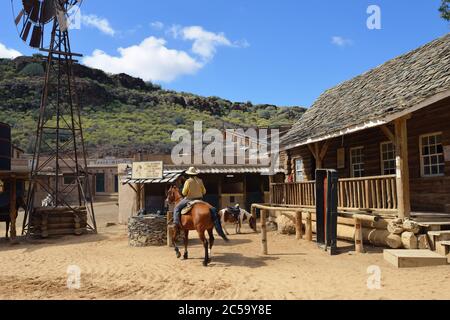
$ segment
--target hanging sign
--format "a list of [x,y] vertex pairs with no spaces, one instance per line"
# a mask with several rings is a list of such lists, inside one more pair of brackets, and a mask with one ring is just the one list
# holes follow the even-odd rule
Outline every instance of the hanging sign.
[[132,179],[137,179],[135,180],[144,179],[161,179],[163,178],[163,174],[164,166],[162,161],[158,162],[135,162],[133,163],[132,172]]

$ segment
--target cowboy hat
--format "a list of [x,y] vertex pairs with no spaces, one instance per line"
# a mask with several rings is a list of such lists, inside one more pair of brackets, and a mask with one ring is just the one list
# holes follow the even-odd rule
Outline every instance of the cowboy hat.
[[191,176],[195,176],[199,175],[200,172],[195,168],[194,167],[190,167],[186,172],[186,174]]

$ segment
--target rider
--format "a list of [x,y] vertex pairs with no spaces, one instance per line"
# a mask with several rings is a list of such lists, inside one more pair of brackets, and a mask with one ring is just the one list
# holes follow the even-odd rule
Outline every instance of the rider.
[[196,168],[192,167],[191,166],[185,174],[189,176],[189,179],[185,182],[182,194],[185,198],[177,205],[174,211],[174,223],[176,226],[180,226],[180,220],[181,212],[188,204],[190,202],[197,200],[203,200],[203,198],[206,193],[206,189],[204,185],[202,179],[198,178],[199,172]]

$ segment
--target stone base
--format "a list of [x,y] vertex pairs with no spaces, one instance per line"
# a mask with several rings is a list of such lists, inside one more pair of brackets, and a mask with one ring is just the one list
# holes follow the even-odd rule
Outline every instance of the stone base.
[[129,245],[133,247],[161,246],[167,245],[167,219],[163,216],[150,215],[146,216],[133,217],[129,219],[128,227]]

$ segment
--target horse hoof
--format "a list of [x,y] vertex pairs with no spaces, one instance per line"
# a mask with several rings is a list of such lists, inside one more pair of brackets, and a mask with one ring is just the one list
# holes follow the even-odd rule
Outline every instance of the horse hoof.
[[203,266],[206,267],[208,266],[208,262],[203,262]]
[[179,260],[181,257],[181,253],[177,252],[176,255]]
[[188,260],[188,254],[186,254],[188,253],[184,254],[183,258],[184,260]]

